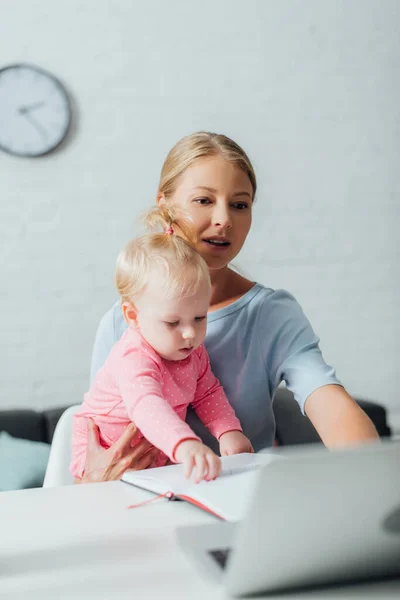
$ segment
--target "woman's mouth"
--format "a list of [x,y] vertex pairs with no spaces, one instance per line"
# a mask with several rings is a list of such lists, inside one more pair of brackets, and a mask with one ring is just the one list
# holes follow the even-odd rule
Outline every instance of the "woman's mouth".
[[206,238],[202,240],[206,245],[216,251],[224,251],[228,248],[229,248],[231,244],[227,239],[221,238]]

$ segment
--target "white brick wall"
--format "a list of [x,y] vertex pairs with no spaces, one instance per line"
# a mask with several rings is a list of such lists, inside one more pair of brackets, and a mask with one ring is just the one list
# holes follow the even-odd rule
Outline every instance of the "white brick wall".
[[115,298],[112,267],[119,248],[136,230],[135,217],[154,199],[162,159],[172,144],[184,134],[200,129],[223,131],[243,145],[255,162],[260,182],[253,233],[237,263],[247,274],[272,287],[285,287],[297,296],[322,340],[322,349],[351,393],[378,400],[389,406],[391,423],[400,425],[400,408],[397,386],[399,323],[399,115],[400,3],[396,0],[237,0],[123,2],[63,0],[2,0],[0,26],[1,65],[26,60],[48,69],[65,81],[76,103],[77,129],[64,150],[39,160],[23,160],[0,154],[0,261],[2,288],[0,299],[0,407],[22,406],[45,407],[79,401],[87,386],[91,347],[98,320]]

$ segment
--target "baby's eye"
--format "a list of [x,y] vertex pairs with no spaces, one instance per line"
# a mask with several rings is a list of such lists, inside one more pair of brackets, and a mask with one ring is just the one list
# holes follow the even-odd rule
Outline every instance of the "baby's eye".
[[176,322],[165,322],[166,325],[172,327],[176,327],[179,323],[179,321],[174,321]]
[[199,317],[195,317],[195,322],[200,322],[206,319],[206,316],[197,316]]

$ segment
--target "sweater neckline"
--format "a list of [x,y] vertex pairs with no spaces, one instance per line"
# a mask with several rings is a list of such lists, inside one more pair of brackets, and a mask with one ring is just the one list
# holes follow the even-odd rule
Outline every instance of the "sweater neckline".
[[230,314],[239,310],[248,303],[265,287],[258,283],[255,283],[252,288],[244,294],[239,298],[230,304],[226,306],[211,312],[207,316],[207,320],[209,323],[225,317]]

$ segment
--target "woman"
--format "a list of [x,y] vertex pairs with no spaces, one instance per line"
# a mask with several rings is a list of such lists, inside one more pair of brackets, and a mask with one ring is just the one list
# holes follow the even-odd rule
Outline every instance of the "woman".
[[[208,264],[212,283],[212,293],[205,344],[209,354],[213,371],[221,382],[233,407],[256,451],[273,445],[275,426],[272,407],[273,394],[282,380],[292,390],[302,410],[311,420],[325,445],[330,448],[379,439],[371,421],[351,398],[336,377],[334,369],[325,363],[318,345],[319,341],[297,301],[285,291],[268,289],[241,276],[228,266],[243,246],[252,223],[252,207],[256,191],[256,177],[249,158],[237,144],[223,135],[200,132],[181,139],[168,154],[161,173],[157,202],[174,205],[190,220],[198,235],[197,248]],[[133,457],[129,443],[135,427],[126,435],[122,443],[105,451],[100,447],[93,424],[89,424],[91,435],[83,481],[101,481],[119,478],[126,468],[143,468],[152,463],[147,446]],[[119,339],[126,327],[118,302],[102,319],[97,332],[92,361],[92,377],[103,364],[113,344]],[[187,421],[203,440],[214,449],[213,439],[191,412]]]

